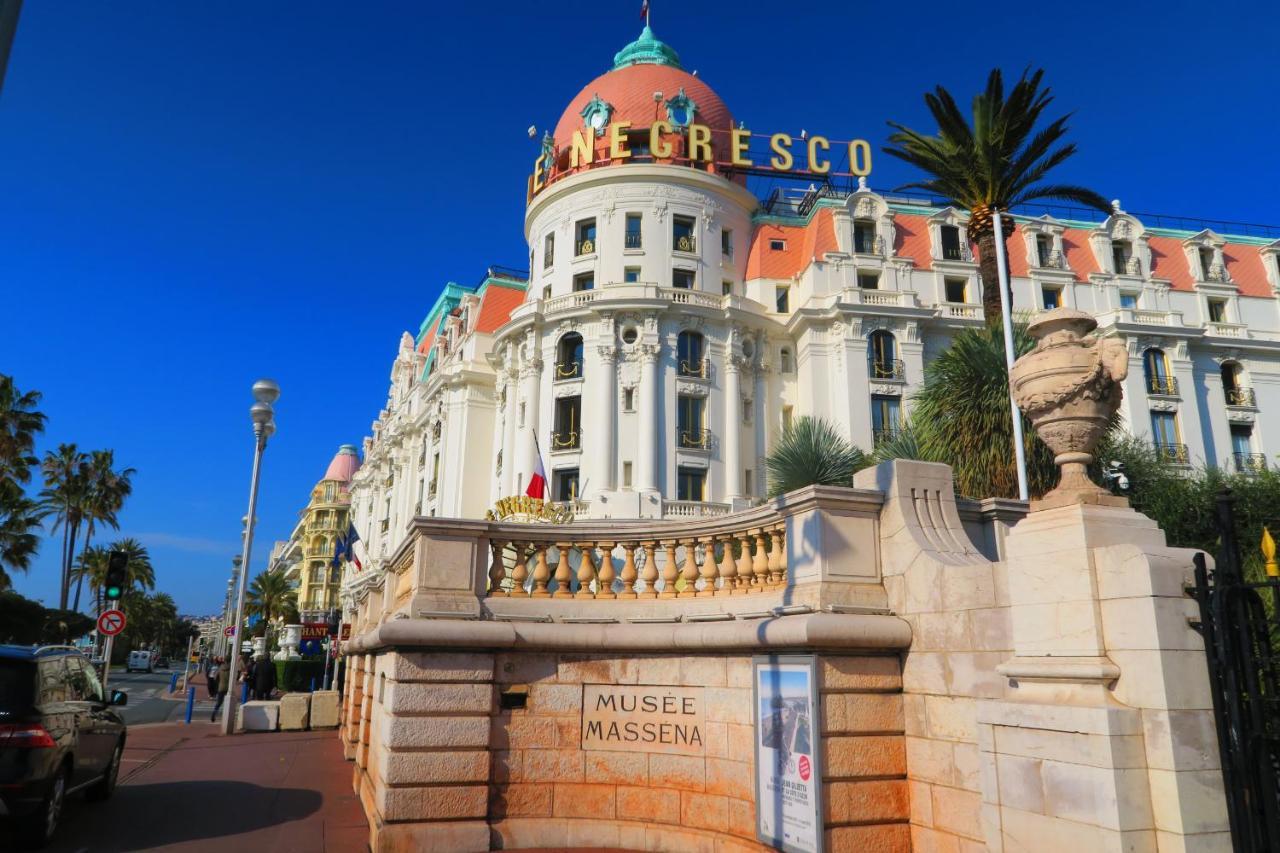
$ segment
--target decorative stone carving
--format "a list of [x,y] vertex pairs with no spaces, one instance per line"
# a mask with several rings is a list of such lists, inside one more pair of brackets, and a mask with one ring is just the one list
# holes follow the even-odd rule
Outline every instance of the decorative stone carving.
[[1113,338],[1085,339],[1097,327],[1094,317],[1072,309],[1058,307],[1032,322],[1027,331],[1039,341],[1034,350],[1016,361],[1010,375],[1011,390],[1018,407],[1028,416],[1041,439],[1054,451],[1061,474],[1058,486],[1033,505],[1033,509],[1088,503],[1127,506],[1127,500],[1113,496],[1089,480],[1086,466],[1093,461],[1093,451],[1122,400],[1122,382],[1128,373],[1128,351],[1122,342]]
[[706,385],[697,383],[681,381],[677,383],[676,391],[678,395],[689,396],[704,397],[708,395],[708,389]]
[[1149,409],[1154,411],[1177,412],[1177,403],[1171,400],[1150,399],[1148,402]]

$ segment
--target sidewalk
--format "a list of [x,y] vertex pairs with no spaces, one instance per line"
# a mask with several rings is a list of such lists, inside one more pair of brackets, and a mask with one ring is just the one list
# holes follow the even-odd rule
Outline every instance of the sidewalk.
[[[365,853],[368,849],[368,826],[360,804],[351,787],[351,765],[344,760],[336,731],[243,734],[225,738],[206,718],[203,722],[132,726],[121,768],[121,783],[113,798],[103,803],[88,803],[80,796],[69,798],[57,837],[49,850],[82,853],[111,853],[148,850],[199,852],[301,851],[320,853]],[[6,841],[0,833],[0,849]]]

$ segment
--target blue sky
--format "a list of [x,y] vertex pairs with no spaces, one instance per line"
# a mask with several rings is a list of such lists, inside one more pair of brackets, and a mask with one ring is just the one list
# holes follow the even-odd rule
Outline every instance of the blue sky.
[[[41,450],[63,441],[116,449],[117,460],[140,469],[121,531],[144,539],[156,559],[159,584],[188,613],[218,608],[246,503],[251,449],[249,385],[261,374],[280,381],[279,432],[265,459],[256,572],[271,541],[285,536],[338,444],[360,441],[385,398],[389,368],[402,330],[414,330],[446,280],[474,283],[489,263],[525,266],[522,221],[525,176],[536,153],[525,128],[552,128],[567,102],[639,31],[639,1],[593,5],[506,3],[436,5],[414,2],[98,2],[27,2],[0,101],[0,280],[11,309],[0,345],[0,370],[42,393],[50,422]],[[1030,64],[1043,66],[1082,151],[1058,175],[1124,201],[1126,209],[1266,223],[1278,222],[1274,41],[1280,16],[1273,4],[1165,3],[1152,12],[1143,4],[1006,5],[1004,16],[978,21],[975,6],[817,3],[727,7],[653,2],[653,26],[752,129],[884,140],[886,118],[925,126],[921,92],[943,82],[966,103],[994,64],[1013,74]],[[55,600],[58,542],[49,540],[19,592]],[[885,189],[911,178],[904,168],[880,156],[870,184]]]

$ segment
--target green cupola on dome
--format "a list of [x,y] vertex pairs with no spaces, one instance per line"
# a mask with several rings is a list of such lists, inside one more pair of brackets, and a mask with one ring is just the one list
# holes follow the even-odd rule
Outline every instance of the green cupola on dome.
[[681,69],[679,57],[675,50],[655,37],[647,23],[638,39],[627,45],[614,56],[614,69],[637,64],[651,64],[666,65]]

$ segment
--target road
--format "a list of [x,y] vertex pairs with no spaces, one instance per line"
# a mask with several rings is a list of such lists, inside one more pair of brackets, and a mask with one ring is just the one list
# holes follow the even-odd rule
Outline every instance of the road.
[[[122,690],[128,694],[128,703],[122,710],[122,715],[129,726],[145,724],[182,721],[185,713],[186,695],[181,693],[169,694],[169,688],[173,675],[176,671],[181,682],[183,670],[158,669],[152,673],[126,673],[123,668],[112,668],[107,688]],[[192,679],[192,684],[196,689],[196,703],[192,719],[208,719],[212,708],[202,675],[195,675]]]

